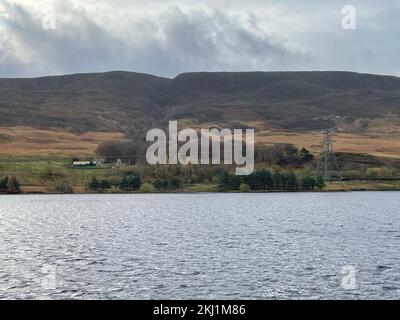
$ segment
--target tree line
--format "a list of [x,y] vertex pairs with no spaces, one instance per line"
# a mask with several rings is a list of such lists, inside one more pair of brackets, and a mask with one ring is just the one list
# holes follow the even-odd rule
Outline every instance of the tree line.
[[92,191],[106,191],[114,187],[119,189],[119,190],[128,192],[146,190],[147,192],[154,190],[161,191],[165,191],[180,190],[183,185],[183,180],[178,177],[174,176],[164,179],[157,178],[150,184],[143,183],[140,177],[136,175],[131,174],[127,174],[119,181],[115,182],[111,182],[105,179],[99,180],[94,176],[88,184],[88,189]]
[[99,180],[94,176],[93,175],[92,180],[88,183],[88,189],[94,191],[105,191],[112,188],[113,187],[117,187],[123,191],[138,191],[142,184],[140,177],[135,175],[129,174],[123,177],[120,181],[114,182],[105,179]]
[[252,190],[256,191],[261,190],[292,191],[321,189],[325,187],[324,179],[320,176],[315,177],[311,176],[298,177],[294,172],[272,172],[263,168],[262,170],[258,170],[247,176],[238,176],[227,171],[222,171],[219,177],[218,187],[219,191],[240,190],[244,190],[248,191]]
[[[285,172],[272,172],[265,169],[257,170],[253,173],[247,176],[238,176],[227,170],[222,169],[218,172],[217,179],[218,191],[222,192],[227,191],[241,191],[245,192],[252,191],[295,191],[323,189],[325,185],[323,178],[320,176],[305,176],[299,177],[293,171]],[[155,178],[144,184],[139,175],[127,174],[120,180],[111,182],[108,180],[99,180],[94,176],[88,184],[88,189],[94,191],[106,191],[112,188],[116,188],[124,192],[141,191],[149,192],[154,191],[176,191],[181,189],[184,184],[184,180],[177,176],[173,176],[162,178]]]

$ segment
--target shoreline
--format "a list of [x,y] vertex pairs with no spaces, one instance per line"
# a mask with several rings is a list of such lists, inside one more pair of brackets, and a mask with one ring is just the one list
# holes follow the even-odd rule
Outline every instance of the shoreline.
[[155,194],[218,194],[284,194],[307,193],[338,193],[361,192],[400,192],[400,189],[394,189],[353,189],[341,190],[337,189],[327,190],[308,190],[288,191],[251,191],[247,192],[233,191],[216,192],[216,191],[197,191],[158,192],[95,192],[82,192],[68,193],[46,192],[32,192],[10,193],[1,193],[0,196],[36,195],[132,195]]
[[352,180],[341,182],[332,182],[327,184],[324,188],[320,189],[317,188],[310,190],[299,189],[295,190],[278,190],[274,189],[256,190],[248,190],[247,192],[243,192],[239,190],[230,190],[220,191],[218,188],[218,184],[199,184],[185,185],[178,189],[174,190],[175,189],[157,191],[156,189],[145,192],[137,190],[133,191],[122,191],[118,189],[102,190],[92,191],[81,185],[72,187],[73,192],[59,192],[52,190],[46,190],[47,186],[32,186],[30,191],[28,187],[21,186],[21,193],[24,194],[143,194],[147,193],[158,194],[185,194],[214,193],[297,193],[301,192],[308,193],[345,192],[355,191],[359,192],[378,191],[400,191],[400,184],[398,180]]

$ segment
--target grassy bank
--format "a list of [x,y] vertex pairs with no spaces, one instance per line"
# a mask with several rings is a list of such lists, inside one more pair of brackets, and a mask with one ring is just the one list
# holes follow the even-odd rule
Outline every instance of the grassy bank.
[[[127,166],[117,167],[113,165],[105,165],[101,167],[89,168],[73,168],[71,158],[48,156],[33,156],[31,157],[10,157],[0,159],[0,177],[13,176],[19,181],[21,193],[110,193],[133,192],[140,192],[139,187],[125,190],[120,189],[121,180],[128,175],[136,175],[141,179],[141,183],[145,183],[150,186],[145,192],[217,192],[221,191],[234,192],[241,192],[237,190],[221,190],[217,167],[214,171],[205,171],[200,174],[198,170],[190,167],[180,168],[152,167],[148,166]],[[360,190],[377,191],[400,190],[400,179],[390,176],[379,178],[374,171],[375,176],[363,176],[361,172],[354,178],[348,178],[342,183],[335,182],[327,184],[324,188],[305,191],[351,191]],[[158,178],[165,180],[172,176],[180,181],[175,188],[156,189],[151,187]],[[111,185],[105,189],[92,190],[89,186],[94,178],[100,181],[105,181]],[[310,167],[292,170],[299,177],[312,174]],[[281,192],[284,190],[247,190],[251,192]],[[364,172],[369,172],[367,168]]]

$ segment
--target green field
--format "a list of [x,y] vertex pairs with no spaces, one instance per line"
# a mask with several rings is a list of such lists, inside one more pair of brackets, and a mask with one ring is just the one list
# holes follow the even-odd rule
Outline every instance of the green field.
[[[33,156],[31,157],[16,157],[0,158],[0,178],[7,176],[16,177],[21,186],[21,191],[25,193],[53,193],[62,192],[66,187],[70,187],[75,193],[92,192],[87,188],[90,182],[95,176],[99,181],[106,180],[111,184],[110,188],[102,192],[121,192],[119,186],[121,179],[128,174],[134,174],[140,177],[142,182],[153,183],[155,179],[159,177],[165,178],[176,175],[183,182],[177,191],[184,192],[218,192],[218,178],[215,173],[202,181],[195,181],[196,170],[186,167],[172,173],[164,167],[138,166],[131,166],[115,167],[111,165],[105,165],[101,167],[89,168],[73,168],[71,158],[48,156]],[[345,179],[344,183],[329,183],[322,191],[380,190],[400,190],[400,180],[394,176],[399,176],[398,170],[380,169],[368,169],[355,171],[349,170],[342,172]],[[313,170],[307,167],[292,170],[298,176],[313,176]],[[378,175],[382,173],[389,172],[384,178]]]

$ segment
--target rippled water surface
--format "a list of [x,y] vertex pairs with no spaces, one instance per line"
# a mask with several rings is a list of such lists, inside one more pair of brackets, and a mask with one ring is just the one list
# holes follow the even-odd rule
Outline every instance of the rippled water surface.
[[63,299],[67,298],[144,299],[152,298],[259,299],[280,298],[284,299],[313,298],[400,298],[400,192],[356,192],[346,193],[241,194],[66,195],[0,196],[0,299],[15,298],[42,298]]

